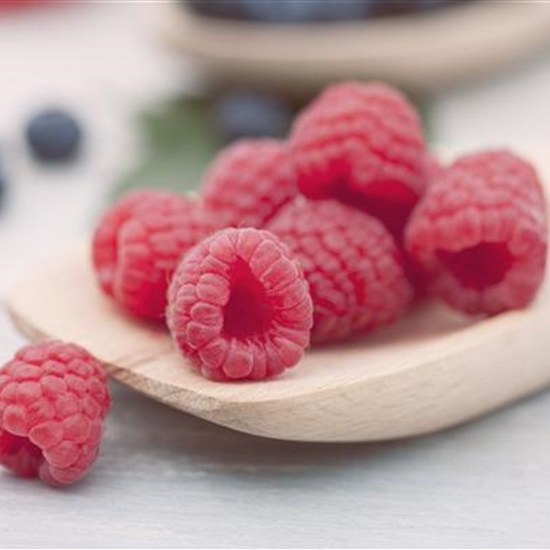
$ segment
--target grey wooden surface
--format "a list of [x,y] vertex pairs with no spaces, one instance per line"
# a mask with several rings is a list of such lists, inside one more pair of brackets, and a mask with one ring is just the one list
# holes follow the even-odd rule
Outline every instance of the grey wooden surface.
[[442,434],[406,441],[377,444],[332,445],[291,443],[260,439],[233,432],[169,409],[121,387],[113,387],[114,407],[109,420],[101,459],[87,481],[66,490],[53,490],[31,481],[22,481],[8,474],[0,473],[0,505],[1,517],[0,546],[5,547],[177,547],[497,547],[547,547],[550,542],[550,435],[550,393],[545,393],[479,421]]
[[[179,413],[118,386],[113,386],[114,408],[108,419],[103,452],[89,479],[67,490],[53,490],[34,481],[21,480],[0,469],[0,547],[281,547],[544,547],[550,545],[550,392],[542,393],[474,423],[431,437],[382,444],[316,445],[271,441],[235,433]],[[132,110],[140,103],[192,84],[192,78],[151,39],[149,5],[133,3],[75,7],[0,19],[0,51],[3,80],[0,93],[0,142],[11,175],[10,205],[0,217],[0,293],[50,251],[73,241],[88,228],[109,183],[139,149],[133,141],[130,123]],[[470,148],[478,145],[547,140],[550,136],[550,61],[481,85],[451,93],[435,101],[434,131],[441,143],[458,143]],[[90,146],[81,164],[70,170],[42,170],[30,163],[21,148],[19,129],[29,109],[49,99],[60,99],[77,109],[85,120]],[[2,312],[0,316],[0,361],[9,357],[21,342]],[[105,51],[98,52],[98,32]]]

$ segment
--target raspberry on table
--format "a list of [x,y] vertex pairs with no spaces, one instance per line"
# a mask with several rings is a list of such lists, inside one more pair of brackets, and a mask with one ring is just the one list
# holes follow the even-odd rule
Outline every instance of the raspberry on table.
[[426,184],[424,165],[425,146],[420,121],[416,111],[406,98],[396,90],[384,84],[350,82],[327,87],[297,118],[290,135],[290,148],[296,169],[298,186],[301,192],[310,199],[336,199],[380,218],[397,238],[401,238],[404,226],[412,209],[422,194]]
[[405,273],[402,255],[389,232],[379,220],[365,213],[347,206],[335,200],[313,201],[298,199],[283,209],[267,227],[287,245],[300,262],[309,285],[314,307],[314,325],[312,331],[312,341],[320,343],[341,340],[396,320],[405,310],[414,293]]
[[546,262],[547,240],[546,205],[541,185],[536,172],[530,164],[512,153],[502,150],[497,150],[468,155],[460,158],[441,174],[429,188],[413,214],[406,230],[406,248],[412,259],[424,273],[430,290],[452,306],[467,313],[492,315],[507,310],[525,307],[531,302],[543,280]]
[[189,252],[181,262],[170,285],[167,321],[174,340],[179,348],[205,377],[219,381],[246,379],[257,380],[276,375],[297,364],[309,344],[312,321],[312,305],[307,284],[300,267],[285,245],[269,232],[252,228],[229,228],[208,237]]
[[220,152],[213,162],[205,176],[202,194],[206,206],[228,226],[248,226],[260,228],[285,204],[297,195],[297,190],[293,165],[286,146],[283,142],[272,139],[250,139],[236,142]]
[[97,457],[103,430],[103,422],[110,406],[110,399],[105,375],[100,363],[81,347],[57,341],[46,341],[22,348],[0,371],[0,464],[23,477],[38,477],[44,482],[54,485],[67,485],[80,480],[90,469]]
[[217,228],[214,218],[206,212],[199,200],[166,191],[149,191],[132,192],[104,214],[98,225],[94,236],[92,248],[93,262],[98,280],[104,292],[111,296],[126,310],[135,316],[146,319],[163,319],[166,307],[166,292],[171,277],[182,255],[190,248]]

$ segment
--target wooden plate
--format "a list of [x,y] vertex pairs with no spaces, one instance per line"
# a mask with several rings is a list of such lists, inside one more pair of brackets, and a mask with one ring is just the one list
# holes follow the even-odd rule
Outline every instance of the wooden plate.
[[171,44],[197,62],[212,79],[292,91],[312,91],[327,82],[350,78],[373,78],[386,80],[412,91],[424,92],[437,90],[475,78],[525,59],[550,44],[550,2],[509,2],[475,1],[421,15],[396,17],[349,23],[293,25],[274,25],[237,21],[218,20],[194,14],[180,3],[169,3],[162,6],[160,17],[161,32]]

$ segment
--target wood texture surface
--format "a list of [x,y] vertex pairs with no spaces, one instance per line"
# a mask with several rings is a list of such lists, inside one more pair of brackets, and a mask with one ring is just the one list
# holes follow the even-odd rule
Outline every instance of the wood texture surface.
[[31,338],[54,337],[81,343],[103,361],[112,377],[155,399],[216,423],[253,434],[282,439],[309,441],[361,441],[390,439],[428,433],[466,421],[550,384],[550,339],[546,337],[550,322],[550,286],[547,281],[530,308],[479,321],[459,315],[439,304],[427,303],[414,307],[400,323],[350,344],[311,350],[299,365],[279,378],[265,382],[221,384],[206,380],[194,372],[176,350],[164,328],[132,321],[100,292],[95,281],[89,258],[89,245],[84,243],[50,264],[39,268],[7,294],[7,306],[17,326]]
[[428,14],[326,25],[270,25],[208,18],[194,15],[180,3],[165,4],[159,15],[161,31],[170,44],[198,61],[201,68],[213,79],[288,90],[294,93],[300,89],[311,91],[328,82],[352,78],[374,78],[387,80],[412,91],[430,92],[462,83],[523,60],[541,50],[550,43],[550,4],[546,2],[508,2],[476,1]]

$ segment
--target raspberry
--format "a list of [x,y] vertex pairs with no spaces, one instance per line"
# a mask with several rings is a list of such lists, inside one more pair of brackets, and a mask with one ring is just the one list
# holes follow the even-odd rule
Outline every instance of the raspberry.
[[188,253],[180,264],[169,289],[168,325],[177,344],[205,377],[215,380],[260,379],[278,374],[299,362],[309,342],[312,319],[312,305],[306,281],[300,268],[287,249],[277,238],[268,232],[251,228],[234,229],[230,228],[217,233],[203,241]]
[[350,82],[329,87],[296,119],[290,138],[290,148],[294,159],[299,190],[307,197],[313,199],[333,198],[363,210],[381,219],[396,237],[400,238],[407,218],[424,190],[426,182],[424,171],[424,143],[420,124],[415,108],[397,91],[381,83],[365,84]]
[[78,346],[57,341],[49,341],[23,347],[0,371],[0,463],[22,477],[39,477],[42,481],[54,485],[64,485],[76,482],[88,472],[97,457],[103,429],[103,421],[109,409],[110,401],[105,375],[99,362],[86,351]]
[[314,324],[311,337],[314,342],[326,342],[342,339],[394,321],[403,313],[412,296],[412,289],[404,273],[403,259],[392,237],[380,221],[364,213],[333,200],[321,201],[310,201],[298,200],[286,206],[267,228],[288,245],[300,262],[308,281],[314,306]]
[[169,193],[146,190],[132,192],[126,195],[112,208],[107,211],[103,216],[95,231],[93,245],[93,262],[96,269],[96,274],[101,287],[109,295],[113,295],[113,285],[116,273],[118,251],[117,246],[119,231],[124,224],[141,211],[146,211],[148,206],[156,203],[169,205],[173,195]]
[[525,161],[507,151],[489,151],[462,157],[442,173],[429,188],[412,216],[406,231],[406,247],[413,260],[426,275],[429,288],[452,306],[468,313],[496,314],[506,310],[525,307],[534,297],[543,279],[546,260],[547,238],[546,208],[542,188],[535,170]]
[[98,280],[104,292],[110,295],[124,308],[135,316],[148,319],[158,319],[164,316],[166,305],[166,293],[169,281],[181,257],[187,250],[216,229],[216,225],[197,200],[169,192],[157,191],[140,191],[128,195],[104,215],[99,223],[93,239],[93,260]]
[[424,160],[424,171],[426,184],[426,188],[429,185],[442,174],[443,170],[443,166],[439,160],[436,156],[430,153],[426,153]]
[[216,213],[227,226],[241,226],[262,227],[277,211],[280,207],[296,196],[297,192],[293,167],[287,150],[282,142],[272,139],[241,140],[223,150],[214,160],[205,177],[203,195],[205,205]]

